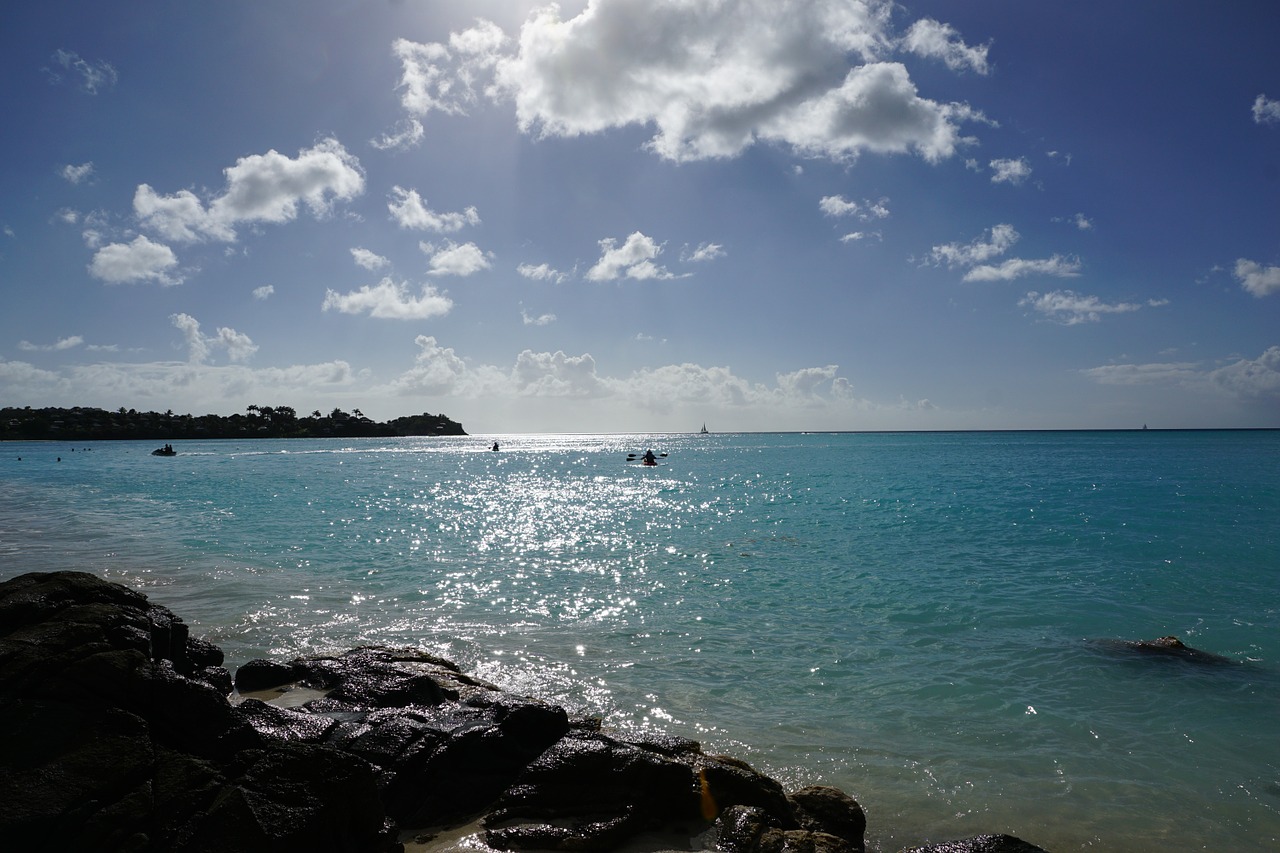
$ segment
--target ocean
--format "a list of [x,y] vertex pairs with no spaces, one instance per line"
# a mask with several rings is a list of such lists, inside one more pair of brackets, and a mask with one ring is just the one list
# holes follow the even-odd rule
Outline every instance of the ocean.
[[[372,643],[423,647],[505,687],[601,717],[613,728],[656,728],[701,741],[706,751],[735,755],[791,787],[832,784],[855,796],[868,813],[868,845],[878,852],[987,832],[1009,832],[1053,851],[1280,850],[1280,431],[1157,431],[1083,432],[559,435],[181,442],[173,459],[149,456],[157,442],[11,442],[0,445],[0,580],[35,570],[81,569],[139,589],[226,651],[230,668],[256,657],[285,659]],[[1132,653],[1117,642],[1168,636],[1227,659],[1208,665]],[[649,448],[665,455],[651,468],[627,460]]]

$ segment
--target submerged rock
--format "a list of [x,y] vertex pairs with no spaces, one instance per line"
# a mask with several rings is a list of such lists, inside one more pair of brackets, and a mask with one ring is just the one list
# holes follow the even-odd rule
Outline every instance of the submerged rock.
[[1144,656],[1181,660],[1191,663],[1214,666],[1240,665],[1233,659],[1194,648],[1183,643],[1178,637],[1170,635],[1152,640],[1103,640],[1093,641],[1093,645],[1106,650]]

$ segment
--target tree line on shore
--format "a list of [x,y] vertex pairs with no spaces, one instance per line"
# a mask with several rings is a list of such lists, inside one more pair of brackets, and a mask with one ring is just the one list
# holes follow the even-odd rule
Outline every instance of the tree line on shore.
[[367,417],[357,408],[348,413],[337,407],[325,415],[319,409],[300,417],[293,407],[248,405],[245,414],[194,416],[190,414],[143,412],[121,406],[116,412],[90,407],[54,408],[0,408],[0,440],[80,440],[266,438],[376,437],[413,436],[461,436],[467,434],[459,423],[445,416],[426,413],[401,417],[385,422],[377,422]]

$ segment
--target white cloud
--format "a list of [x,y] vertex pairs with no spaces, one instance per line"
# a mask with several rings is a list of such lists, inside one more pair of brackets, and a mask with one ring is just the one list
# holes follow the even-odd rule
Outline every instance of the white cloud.
[[1008,183],[1016,185],[1021,183],[1033,172],[1029,163],[1025,158],[1011,159],[1004,158],[991,160],[989,165],[993,172],[991,183]]
[[859,231],[845,234],[839,239],[843,243],[859,242],[872,239],[882,241],[883,237],[882,233],[878,231],[865,232]]
[[43,345],[39,345],[31,343],[25,340],[20,341],[18,345],[19,349],[26,351],[62,351],[75,348],[83,345],[84,341],[83,336],[75,335],[60,339],[53,344]]
[[274,286],[270,285],[265,285],[254,289],[251,294],[255,300],[261,301],[265,300],[274,294]]
[[1258,94],[1252,108],[1252,115],[1256,124],[1280,124],[1280,101],[1267,98],[1264,94]]
[[415,118],[410,118],[399,123],[393,132],[386,133],[370,141],[371,146],[380,150],[397,150],[402,151],[411,149],[419,145],[425,136],[425,130],[421,122]]
[[461,212],[437,213],[429,209],[416,190],[394,186],[392,192],[392,201],[387,205],[393,219],[401,228],[433,231],[441,233],[451,233],[460,230],[464,227],[478,225],[481,220],[475,207],[471,206]]
[[[513,100],[520,129],[542,136],[573,136],[640,124],[655,129],[647,147],[665,158],[678,161],[734,156],[757,142],[779,143],[803,154],[848,161],[865,151],[889,153],[915,152],[932,162],[950,156],[961,142],[958,123],[982,117],[965,104],[944,104],[920,97],[903,65],[883,60],[896,46],[890,28],[891,4],[875,2],[781,4],[764,0],[706,3],[615,0],[588,3],[581,13],[564,21],[558,6],[550,3],[533,11],[513,42],[488,21],[450,37],[449,44],[419,44],[400,39],[392,47],[402,64],[401,103],[408,114],[421,117],[431,111],[462,114],[482,92],[492,98]],[[985,65],[985,48],[968,48],[944,25],[919,28],[912,44],[949,62],[977,68]]]
[[338,141],[330,138],[309,149],[301,150],[297,158],[290,158],[272,150],[263,155],[252,155],[238,159],[235,165],[223,170],[228,182],[224,192],[206,205],[190,190],[182,190],[172,195],[159,195],[147,184],[138,185],[134,200],[134,212],[143,226],[172,241],[189,242],[210,239],[231,242],[236,239],[235,227],[240,224],[257,222],[284,223],[296,219],[299,203],[305,203],[315,217],[326,216],[335,200],[350,200],[364,191],[364,174],[357,159],[348,153]]
[[452,308],[453,303],[446,295],[439,293],[432,285],[423,285],[420,296],[413,296],[407,283],[395,281],[388,276],[373,286],[365,286],[356,291],[342,294],[328,289],[321,309],[326,311],[333,309],[346,314],[367,314],[373,318],[410,320],[423,319],[446,315]]
[[491,71],[509,42],[506,36],[496,24],[480,19],[473,28],[451,35],[449,45],[416,43],[402,38],[392,43],[393,54],[401,61],[402,75],[398,87],[403,108],[413,116],[423,117],[433,110],[449,114],[462,114],[477,98],[475,89],[481,75]]
[[638,280],[653,279],[668,279],[676,277],[663,267],[652,263],[663,250],[663,245],[638,231],[628,236],[622,246],[617,246],[615,238],[606,238],[598,241],[602,252],[601,258],[586,274],[587,279],[594,281],[612,281],[624,276]]
[[66,165],[60,171],[61,176],[71,184],[79,184],[93,174],[94,165],[91,161],[78,165]]
[[914,23],[903,38],[902,43],[905,49],[920,56],[942,59],[948,68],[954,71],[972,70],[984,76],[989,72],[987,57],[990,45],[970,46],[965,44],[957,31],[950,25],[926,18]]
[[877,201],[864,199],[861,205],[854,201],[845,199],[840,195],[822,197],[818,205],[825,216],[840,217],[856,215],[859,220],[866,222],[889,217],[888,198],[882,198]]
[[170,315],[170,322],[177,328],[182,331],[188,347],[188,359],[191,364],[203,364],[207,362],[215,350],[225,350],[230,360],[234,362],[242,362],[248,360],[258,348],[247,335],[242,334],[228,327],[219,327],[215,335],[211,336],[204,335],[200,330],[200,324],[193,316],[183,313]]
[[1083,370],[1083,374],[1102,384],[1127,386],[1148,385],[1169,385],[1197,389],[1214,389],[1246,400],[1269,399],[1280,401],[1280,346],[1271,346],[1255,359],[1241,358],[1217,368],[1208,368],[1193,362],[1109,365]]
[[390,264],[388,259],[362,247],[354,247],[350,251],[356,264],[368,270],[373,271],[384,268]]
[[1125,313],[1140,310],[1142,305],[1131,303],[1121,303],[1109,304],[1102,302],[1099,297],[1078,294],[1070,290],[1043,293],[1029,292],[1018,302],[1019,306],[1030,308],[1063,325],[1075,325],[1087,322],[1098,322],[1103,314]]
[[539,281],[550,281],[556,283],[562,283],[567,280],[568,274],[559,271],[544,263],[539,265],[521,264],[517,267],[517,272],[522,276],[529,279]]
[[493,254],[484,252],[474,243],[457,244],[447,240],[443,247],[427,243],[420,243],[420,249],[431,256],[427,275],[442,276],[447,275],[465,277],[492,267]]
[[702,243],[691,252],[687,254],[683,253],[681,260],[696,263],[706,262],[726,256],[722,245],[713,243]]
[[178,262],[169,246],[153,242],[143,235],[139,235],[129,244],[113,243],[98,249],[89,266],[89,271],[92,276],[110,284],[132,283],[142,281],[154,281],[166,286],[180,284],[183,278],[172,273]]
[[91,62],[70,51],[59,49],[52,56],[54,67],[45,69],[53,83],[62,82],[64,72],[73,74],[83,92],[94,94],[114,86],[118,79],[118,72],[110,63],[103,61]]
[[1081,264],[1078,259],[1064,257],[1056,254],[1046,259],[1008,259],[997,266],[987,265],[975,266],[965,274],[964,281],[1008,281],[1028,276],[1041,275],[1059,277],[1078,277]]
[[536,317],[531,315],[522,309],[521,315],[524,325],[545,326],[555,322],[557,318],[555,314],[549,313],[545,313]]
[[1079,230],[1093,230],[1093,223],[1081,213],[1077,213],[1073,218],[1073,220]]
[[1247,259],[1241,258],[1236,261],[1235,275],[1245,290],[1257,298],[1261,298],[1280,291],[1280,266],[1274,266],[1264,267],[1256,262]]
[[1236,395],[1247,398],[1274,398],[1280,401],[1280,346],[1274,346],[1269,348],[1256,359],[1242,359],[1212,371],[1210,377],[1215,385]]
[[844,199],[842,195],[834,195],[821,198],[818,206],[824,215],[834,217],[856,214],[859,208],[857,203]]
[[931,251],[931,259],[936,264],[945,264],[950,267],[961,266],[969,266],[980,263],[1003,254],[1021,238],[1018,232],[1010,224],[997,224],[990,229],[988,239],[977,238],[969,244],[952,243],[934,246]]
[[595,360],[591,355],[569,356],[559,350],[555,353],[536,353],[526,349],[519,354],[512,375],[518,393],[529,396],[552,397],[604,397],[610,395],[610,390],[597,374]]

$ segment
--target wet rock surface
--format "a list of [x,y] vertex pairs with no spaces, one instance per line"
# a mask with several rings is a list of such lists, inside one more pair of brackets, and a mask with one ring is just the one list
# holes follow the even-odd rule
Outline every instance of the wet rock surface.
[[[602,732],[597,720],[572,718],[560,707],[516,695],[465,674],[449,661],[414,649],[360,648],[341,655],[245,664],[235,673],[235,688],[273,695],[304,687],[310,700],[288,707],[252,698],[231,702],[232,681],[217,647],[191,636],[179,617],[134,591],[83,573],[26,574],[0,585],[0,836],[24,850],[175,851],[255,850],[282,843],[305,844],[308,851],[399,851],[398,831],[481,821],[484,842],[502,850],[609,850],[648,836],[681,838],[730,853],[862,853],[866,816],[853,798],[833,788],[811,787],[790,793],[740,760],[705,754],[697,742],[667,735],[627,736]],[[1007,836],[985,836],[917,850],[986,853],[1024,853],[1040,849]]]

